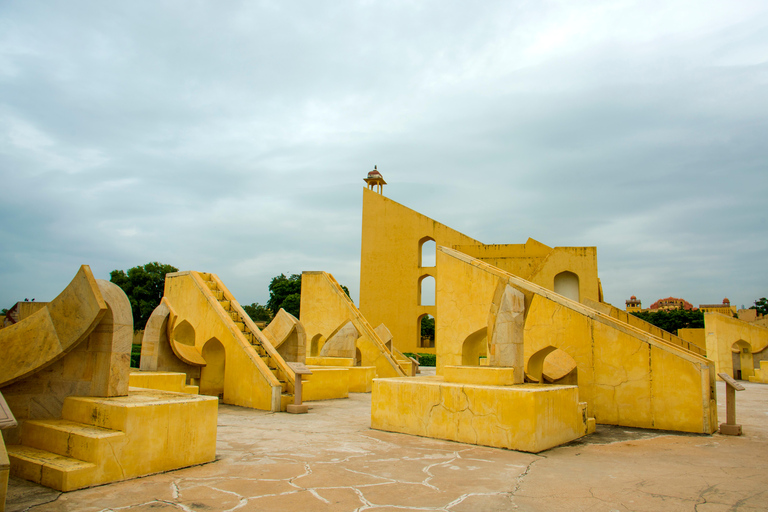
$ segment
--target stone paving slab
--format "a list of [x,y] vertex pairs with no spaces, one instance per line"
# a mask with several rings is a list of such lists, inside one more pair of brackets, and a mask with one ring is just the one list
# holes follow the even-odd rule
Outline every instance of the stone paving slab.
[[[7,511],[177,511],[194,512],[217,511],[424,511],[684,511],[703,512],[768,510],[768,384],[745,383],[746,390],[737,394],[737,420],[744,426],[744,437],[693,435],[598,425],[597,433],[538,455],[370,430],[370,394],[351,394],[349,399],[312,402],[307,415],[278,414],[224,405],[220,406],[216,461],[209,464],[63,494],[19,479],[10,479]],[[724,387],[718,383],[719,415],[724,418]]]

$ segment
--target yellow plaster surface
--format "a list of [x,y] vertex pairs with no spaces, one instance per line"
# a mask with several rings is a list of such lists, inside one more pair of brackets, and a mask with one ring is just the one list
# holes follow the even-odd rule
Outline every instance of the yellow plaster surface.
[[768,383],[768,361],[760,361],[760,367],[754,370],[754,375],[749,377],[749,382]]
[[702,350],[702,354],[706,356],[706,330],[703,328],[682,328],[678,330],[678,336],[688,342],[698,347]]
[[133,387],[192,394],[197,394],[199,390],[198,386],[186,385],[186,374],[178,372],[151,372],[135,371],[130,373],[129,380],[130,387]]
[[3,348],[3,356],[0,360],[0,387],[6,386],[23,378],[56,361],[87,337],[93,330],[107,311],[107,306],[89,267],[84,264],[65,290],[43,308],[15,324],[0,330],[0,344]]
[[[734,371],[734,354],[741,359],[739,363],[741,367],[742,377],[745,380],[754,375],[755,365],[755,360],[768,359],[768,353],[766,349],[768,345],[768,328],[718,313],[708,313],[704,313],[705,327],[705,335],[708,358],[714,362],[716,373],[726,373],[736,378]],[[735,349],[734,344],[741,342],[739,347]],[[743,352],[745,348],[747,352]]]
[[376,429],[501,448],[537,453],[585,435],[588,428],[584,405],[579,404],[578,389],[574,386],[537,385],[491,386],[445,382],[440,376],[407,378],[375,379],[372,398],[371,427]]
[[307,401],[322,400],[340,398],[347,398],[349,391],[349,372],[347,368],[343,367],[329,367],[313,366],[308,368],[312,371],[312,375],[306,376],[302,383],[302,400]]
[[350,367],[354,366],[354,358],[328,357],[306,357],[306,365],[325,366],[339,366]]
[[[421,243],[425,240],[434,240],[437,246],[452,247],[551,290],[555,289],[555,276],[566,271],[575,274],[579,277],[578,290],[580,300],[601,300],[595,247],[550,247],[530,238],[525,244],[486,245],[430,218],[372,191],[364,190],[361,256],[360,310],[373,325],[386,324],[392,334],[395,345],[402,352],[436,353],[436,348],[419,347],[420,335],[419,318],[427,313],[435,317],[438,327],[446,314],[437,305],[419,305],[419,282],[423,276],[433,276],[439,283],[442,270],[438,262],[432,266],[421,266]],[[462,364],[458,361],[447,364]]]
[[[187,345],[198,351],[206,362],[200,373],[199,385],[201,394],[221,395],[224,403],[266,410],[279,411],[283,407],[282,392],[293,392],[294,374],[271,344],[245,313],[216,275],[190,271],[167,274],[165,285],[165,297],[177,315],[171,329],[171,341]],[[274,372],[269,366],[273,364]]]
[[446,382],[459,383],[471,383],[479,385],[502,386],[506,386],[515,384],[514,368],[506,367],[472,366],[444,366],[442,374]]
[[218,400],[211,397],[135,389],[128,396],[107,398],[87,397],[68,397],[64,402],[63,419],[26,421],[23,432],[23,445],[10,445],[8,449],[12,465],[11,474],[63,491],[67,491],[208,462],[215,459],[216,427]]
[[443,375],[445,366],[462,366],[462,352],[465,340],[487,328],[490,306],[499,283],[506,283],[525,293],[527,308],[524,335],[524,357],[527,373],[531,373],[531,363],[541,351],[561,349],[576,361],[579,400],[587,403],[589,417],[594,417],[598,423],[709,433],[717,429],[716,407],[714,391],[714,365],[702,356],[546,289],[451,249],[438,248],[438,259],[442,274],[437,287],[437,302],[444,320],[436,323],[438,342],[437,375]]
[[315,338],[328,339],[340,327],[350,321],[360,335],[355,344],[360,352],[361,366],[375,366],[378,377],[389,377],[406,376],[406,371],[397,362],[391,350],[387,348],[374,329],[330,274],[323,272],[303,272],[302,277],[301,310],[301,321],[306,331],[309,346]]

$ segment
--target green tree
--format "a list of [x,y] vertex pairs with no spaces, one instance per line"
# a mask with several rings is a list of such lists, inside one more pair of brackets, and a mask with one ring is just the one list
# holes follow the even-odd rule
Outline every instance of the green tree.
[[[271,311],[273,316],[282,308],[298,318],[299,316],[299,310],[301,287],[301,274],[293,274],[289,276],[281,274],[272,279],[269,286],[270,296],[266,304],[267,308]],[[287,308],[284,304],[289,297],[291,298],[287,305]]]
[[242,307],[243,309],[253,321],[264,321],[268,322],[272,320],[273,316],[271,312],[266,306],[255,303],[250,304],[252,305],[243,305]]
[[153,262],[144,265],[131,268],[126,272],[122,270],[113,270],[110,274],[110,281],[120,287],[126,294],[130,301],[135,329],[143,329],[152,312],[159,304],[163,296],[165,277],[167,273],[178,272],[177,268],[170,265]]
[[696,310],[690,310],[676,309],[676,310],[652,312],[636,312],[630,313],[637,317],[662,329],[673,334],[677,334],[678,329],[685,328],[704,328],[704,315],[702,311]]
[[427,338],[430,340],[434,340],[435,334],[435,319],[428,315],[422,316],[421,325],[421,338]]
[[752,309],[756,309],[758,313],[764,315],[768,315],[768,299],[764,297],[755,301],[754,305],[749,308]]

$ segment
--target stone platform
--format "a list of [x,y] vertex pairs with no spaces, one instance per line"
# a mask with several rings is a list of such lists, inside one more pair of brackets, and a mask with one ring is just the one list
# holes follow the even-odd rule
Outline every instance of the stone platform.
[[[529,384],[513,385],[490,385],[449,382],[439,376],[375,379],[372,394],[371,427],[375,429],[467,443],[537,453],[581,437],[594,430],[594,420],[586,417],[586,404],[578,402],[578,386]],[[475,367],[486,376],[500,369]],[[494,374],[490,380],[505,380]]]
[[[170,512],[183,510],[204,511],[220,510],[293,512],[298,511],[336,512],[413,510],[462,512],[515,510],[528,512],[619,511],[754,512],[765,510],[768,462],[761,454],[768,453],[768,385],[745,383],[746,390],[738,393],[737,418],[744,428],[744,436],[702,435],[599,425],[593,434],[538,455],[379,431],[370,429],[370,394],[350,394],[350,399],[312,402],[309,414],[291,416],[221,404],[219,412],[217,459],[213,463],[67,493],[60,492],[11,477],[6,512],[95,512],[106,510]],[[723,383],[717,383],[721,417],[725,417]]]

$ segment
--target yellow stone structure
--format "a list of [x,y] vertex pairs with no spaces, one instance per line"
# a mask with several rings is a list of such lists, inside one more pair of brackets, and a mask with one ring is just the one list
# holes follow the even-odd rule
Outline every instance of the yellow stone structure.
[[302,272],[301,321],[307,332],[309,355],[317,361],[331,362],[331,358],[353,359],[356,366],[373,367],[378,377],[398,377],[411,375],[413,370],[412,361],[394,349],[391,343],[385,342],[342,289],[334,277],[325,272]]
[[66,491],[211,461],[215,458],[217,399],[186,394],[129,389],[129,362],[133,328],[130,304],[122,290],[110,282],[94,279],[89,267],[83,265],[70,284],[58,297],[30,316],[0,331],[0,345],[5,351],[0,363],[0,389],[19,424],[16,428],[3,431],[12,475]]
[[[438,247],[436,264],[440,269],[435,300],[443,320],[437,322],[437,376],[375,380],[372,399],[372,427],[380,429],[535,452],[547,449],[589,432],[596,422],[626,426],[707,433],[717,430],[717,412],[714,383],[714,365],[697,352],[684,347],[685,340],[668,340],[649,333],[642,324],[634,326],[611,315],[619,311],[609,305],[595,302],[605,313],[451,248]],[[547,359],[557,351],[564,354],[547,370]],[[481,356],[487,357],[490,367],[479,366]],[[517,367],[524,369],[526,383],[522,383]],[[572,359],[573,369],[563,363]]]
[[[768,360],[768,328],[741,320],[719,313],[708,312],[704,314],[705,326],[704,330],[707,350],[707,357],[714,363],[717,373],[725,373],[736,379],[763,382],[762,363]],[[761,370],[757,374],[756,369]]]
[[[272,411],[285,411],[288,404],[292,403],[296,376],[292,363],[305,363],[307,342],[304,326],[298,319],[281,309],[263,331],[251,320],[216,274],[186,271],[167,274],[164,297],[147,322],[142,343],[140,371],[131,374],[132,385],[152,389],[199,393],[220,397],[224,403]],[[341,369],[324,368],[303,377],[302,400],[307,401],[348,397],[350,381],[356,392],[361,386]]]
[[[151,316],[145,329],[140,363],[142,372],[180,372],[186,375],[186,386],[198,386],[200,394],[220,397],[223,403],[271,411],[283,411],[292,400],[296,374],[275,345],[280,340],[283,353],[294,358],[294,362],[302,362],[303,351],[296,344],[305,345],[303,329],[291,328],[290,319],[280,314],[276,326],[266,334],[260,330],[245,312],[228,289],[215,274],[193,271],[167,273],[163,300]],[[147,385],[152,385],[152,376],[147,376]]]
[[396,347],[402,352],[436,353],[436,348],[422,345],[420,330],[422,316],[431,315],[439,326],[443,315],[422,291],[428,281],[440,280],[440,268],[435,259],[436,246],[443,246],[456,249],[534,283],[578,301],[589,299],[600,302],[603,298],[597,272],[596,247],[550,247],[532,239],[523,244],[487,245],[400,204],[372,190],[364,189],[361,257],[360,310],[372,325],[386,324],[392,334]]

